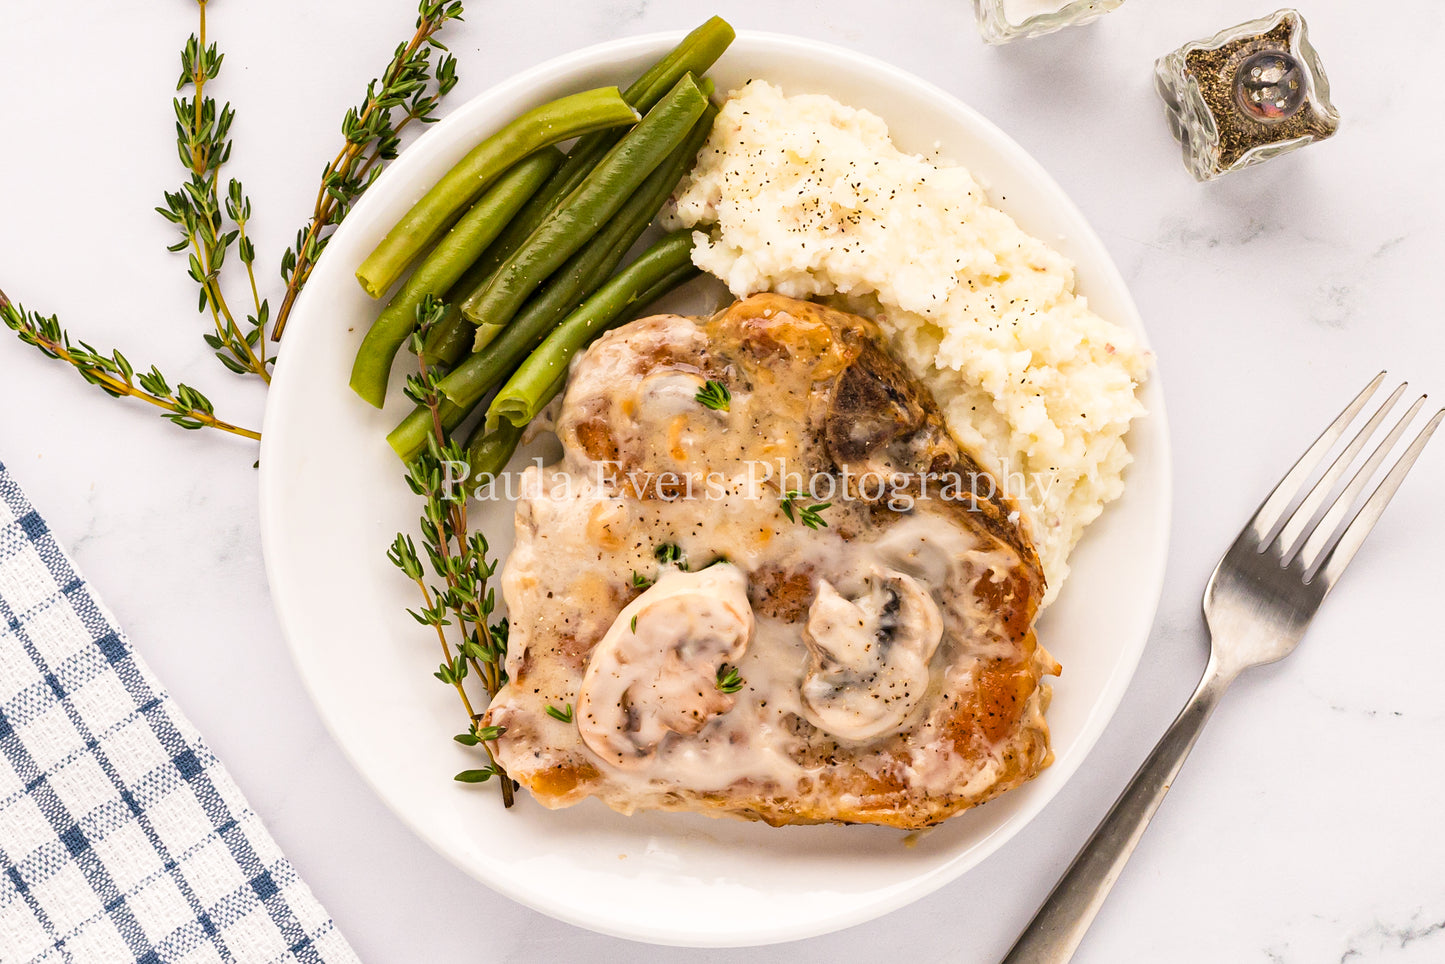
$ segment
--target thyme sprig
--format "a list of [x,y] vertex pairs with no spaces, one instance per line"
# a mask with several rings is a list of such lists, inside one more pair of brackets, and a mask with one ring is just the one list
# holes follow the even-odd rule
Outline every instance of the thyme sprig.
[[105,354],[84,341],[73,343],[69,334],[61,326],[57,316],[43,316],[12,302],[0,291],[0,320],[25,343],[34,347],[46,356],[69,364],[87,381],[113,397],[133,397],[163,410],[161,416],[186,429],[212,428],[256,440],[261,439],[258,432],[216,418],[211,401],[198,390],[181,382],[173,387],[155,366],[139,373],[118,349]]
[[695,395],[695,400],[700,404],[712,410],[726,411],[730,410],[731,393],[727,386],[721,381],[709,379]]
[[[448,21],[462,19],[463,5],[457,0],[421,0],[413,38],[397,47],[384,73],[369,84],[361,102],[347,112],[342,124],[343,147],[324,170],[311,217],[281,260],[281,276],[287,287],[270,337],[280,340],[299,293],[336,228],[358,198],[397,154],[401,131],[413,122],[432,123],[438,103],[457,84],[456,60],[435,37]],[[443,52],[433,72],[432,50]]]
[[812,530],[828,526],[827,522],[820,513],[831,506],[832,502],[814,503],[804,506],[801,501],[807,494],[800,491],[785,491],[781,497],[781,509],[790,522],[800,522]]
[[[219,77],[225,56],[207,36],[207,0],[197,0],[198,29],[183,46],[177,90],[183,94],[173,99],[178,154],[186,179],[156,210],[179,229],[179,239],[168,249],[187,253],[187,272],[198,287],[198,311],[211,317],[213,330],[202,336],[226,369],[270,383],[272,359],[267,352],[267,327],[276,338],[332,231],[398,150],[400,131],[413,121],[431,122],[440,101],[456,84],[456,59],[447,54],[433,65],[432,49],[446,51],[434,36],[448,21],[462,17],[460,0],[420,0],[414,37],[400,46],[380,78],[369,83],[363,104],[349,112],[342,125],[347,144],[324,175],[312,219],[282,260],[286,294],[274,326],[268,299],[262,297],[255,271],[256,251],[249,229],[253,209],[241,181],[230,177],[222,190],[221,169],[231,158],[234,109],[208,95],[209,85]],[[138,375],[119,352],[101,353],[84,342],[73,343],[57,321],[6,303],[5,323],[26,342],[52,358],[64,361],[112,396],[136,397],[162,409],[165,417],[185,428],[214,428],[257,439],[258,433],[217,419],[206,396],[184,383],[172,388],[156,369]],[[243,265],[245,293],[240,300],[228,295],[222,279],[223,268],[233,259]]]
[[665,543],[657,546],[654,551],[654,555],[658,563],[662,566],[673,565],[683,571],[687,571],[688,565],[681,547],[673,543]]
[[[203,336],[220,362],[233,373],[254,375],[269,384],[271,359],[266,356],[265,333],[270,311],[268,302],[260,296],[254,273],[255,248],[246,231],[252,207],[240,181],[230,178],[223,196],[219,186],[221,167],[230,159],[233,143],[229,134],[235,114],[229,103],[221,107],[206,91],[207,84],[218,77],[224,57],[213,42],[207,43],[206,18],[207,0],[198,0],[199,30],[188,39],[182,51],[177,92],[191,87],[192,95],[174,98],[178,155],[187,177],[178,190],[164,193],[165,204],[155,210],[180,229],[181,238],[168,248],[173,252],[188,251],[188,274],[199,287],[198,311],[209,314],[215,330]],[[234,248],[250,285],[243,328],[223,289],[220,271]]]
[[[492,624],[496,592],[488,585],[498,563],[488,559],[489,546],[482,532],[469,532],[465,492],[458,498],[446,473],[447,463],[465,464],[467,456],[458,442],[448,440],[441,421],[441,372],[422,361],[419,373],[408,378],[406,393],[416,403],[431,411],[433,427],[426,450],[407,467],[406,483],[424,502],[420,523],[423,551],[420,555],[412,538],[399,532],[388,551],[388,559],[421,589],[424,606],[409,613],[420,623],[434,628],[442,651],[442,661],[434,676],[456,690],[468,717],[469,729],[457,738],[462,744],[481,747],[487,755],[487,765],[456,774],[458,782],[477,783],[499,776],[505,806],[513,805],[514,785],[494,756],[494,743],[502,728],[481,725],[486,707],[477,708],[465,687],[468,677],[480,680],[489,702],[506,682],[505,664],[508,630],[505,618]],[[445,314],[446,305],[430,296],[417,307],[417,325],[412,337],[412,349],[421,357],[426,336]],[[422,555],[440,584],[430,582]]]
[[745,680],[741,677],[738,668],[726,663],[722,663],[717,670],[715,685],[717,690],[726,694],[734,694],[740,691],[745,684]]

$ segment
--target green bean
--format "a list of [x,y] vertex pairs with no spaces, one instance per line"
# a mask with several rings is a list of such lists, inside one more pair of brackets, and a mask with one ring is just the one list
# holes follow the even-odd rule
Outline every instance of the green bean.
[[511,257],[591,170],[595,165],[596,157],[585,167],[574,169],[575,179],[569,176],[569,165],[576,151],[568,153],[568,160],[522,208],[483,255],[477,266],[480,273],[470,288],[460,291],[462,301],[474,291],[484,287],[498,268]]
[[[544,309],[557,321],[578,304],[587,293],[602,283],[656,215],[681,178],[691,166],[712,125],[718,109],[709,105],[687,142],[651,175],[626,206],[579,252],[548,279],[544,287],[518,314],[513,323],[524,324],[534,309]],[[476,327],[451,303],[446,314],[432,329],[422,353],[428,364],[451,372],[473,349]],[[488,265],[479,262],[447,292],[446,301],[453,302],[489,278]],[[582,284],[556,290],[563,279],[576,279]],[[508,226],[508,230],[526,217],[526,206]],[[541,196],[540,191],[528,203],[528,207]]]
[[566,288],[560,285],[551,287],[532,300],[512,325],[507,326],[486,351],[473,353],[441,380],[440,387],[448,401],[464,408],[474,407],[481,397],[506,378],[515,366],[545,338],[547,334],[575,305],[566,298]]
[[486,286],[471,295],[463,305],[463,313],[474,322],[501,326],[510,321],[530,293],[588,241],[606,221],[615,215],[646,177],[682,143],[707,106],[707,99],[688,74],[627,134],[510,258],[504,263]]
[[[503,471],[515,452],[525,430],[525,425],[515,426],[508,422],[504,422],[488,430],[484,422],[479,422],[474,428],[467,441],[466,450],[470,475],[473,481],[479,481],[486,476],[494,477]],[[565,374],[556,380],[549,390],[549,399],[557,394],[566,382]]]
[[486,477],[494,477],[502,472],[516,450],[524,430],[524,426],[514,426],[509,421],[488,432],[484,425],[479,423],[474,429],[467,441],[466,451],[470,477],[475,482],[480,482]]
[[357,279],[372,297],[380,297],[421,253],[430,247],[483,190],[517,161],[545,147],[590,132],[637,122],[640,114],[625,102],[614,86],[582,92],[551,101],[521,115],[473,149],[444,176],[419,200],[357,269]]
[[[526,355],[542,342],[548,332],[580,302],[587,291],[601,283],[617,262],[594,264],[598,256],[610,253],[599,236],[554,276],[555,281],[530,301],[498,340],[484,352],[471,354],[442,379],[444,429],[449,432],[475,409],[487,392],[503,381]],[[430,412],[419,405],[388,436],[388,440],[403,460],[409,460],[421,451],[432,428]],[[447,424],[447,412],[458,413],[453,423]],[[599,278],[596,273],[603,267],[605,271]],[[617,260],[626,251],[617,251]]]
[[[588,243],[548,280],[541,293],[526,305],[510,323],[523,325],[544,324],[536,317],[539,310],[545,315],[548,328],[572,310],[593,290],[609,278],[627,252],[652,222],[682,178],[692,166],[711,129],[718,110],[709,103],[684,142],[653,171],[618,213]],[[483,325],[477,329],[474,350],[483,350],[503,328],[499,326]]]
[[450,401],[465,408],[473,407],[484,394],[500,383],[560,320],[576,308],[589,293],[609,278],[628,250],[646,230],[682,176],[691,165],[717,111],[709,105],[685,143],[654,171],[614,219],[560,269],[537,296],[530,300],[508,326],[494,330],[504,333],[497,343],[473,354],[440,382],[440,388]]
[[688,263],[672,271],[637,296],[633,302],[631,308],[621,314],[618,319],[618,324],[624,324],[641,316],[658,300],[686,282],[702,273],[695,265]]
[[[545,207],[533,223],[533,227],[556,205],[540,191],[530,198],[487,251],[487,255],[472,266],[447,292],[448,311],[426,338],[426,347],[422,349],[428,363],[451,372],[473,349],[477,326],[461,313],[460,300],[487,281],[506,254],[499,260],[491,259],[491,253],[506,240],[507,231],[528,220],[527,211],[540,200]],[[594,247],[615,223],[627,220],[631,204],[629,200],[629,207],[625,207],[581,250],[549,278],[543,293],[549,292],[562,277],[581,277],[582,287],[564,298],[571,298],[571,304],[562,305],[555,317],[560,318],[580,303],[586,292],[602,284],[617,266],[617,261],[646,228],[646,224],[637,225],[637,231],[617,253],[617,257],[596,270],[584,266],[589,262],[594,262],[599,250]],[[686,172],[683,168],[666,188],[669,194]],[[661,197],[651,214],[646,216],[649,221],[661,210],[666,197]],[[704,118],[711,125],[711,118],[717,116],[717,108],[709,106]],[[517,315],[517,321],[522,321],[533,302],[528,302]],[[639,191],[644,191],[657,174],[655,170]],[[559,292],[553,292],[549,301],[558,301]],[[520,241],[533,231],[528,227]],[[696,150],[692,150],[688,163],[696,156]],[[591,256],[584,260],[584,250]]]
[[[460,413],[453,423],[442,426],[449,432],[477,407],[485,394],[502,381],[545,337],[558,320],[566,315],[570,306],[557,298],[554,289],[550,288],[531,301],[517,319],[486,352],[473,353],[442,379],[444,412]],[[425,407],[417,406],[386,438],[403,461],[408,461],[421,452],[432,429],[430,413]]]
[[[487,391],[499,384],[524,357],[543,340],[546,334],[569,309],[565,304],[557,308],[550,289],[529,303],[517,320],[486,352],[471,354],[440,382],[445,393],[449,384],[456,397],[444,396],[444,413],[452,410],[461,414],[453,425],[443,424],[448,432],[477,406]],[[408,461],[421,451],[432,428],[430,412],[418,405],[388,436],[388,441],[403,460]]]
[[[622,136],[622,131],[610,129],[585,135],[570,150],[564,163],[513,219],[483,257],[489,268],[482,277],[488,276],[512,255],[541,223],[586,176]],[[623,92],[622,98],[640,112],[646,113],[688,72],[698,77],[704,93],[711,97],[712,82],[703,76],[729,46],[735,36],[733,29],[723,18],[715,16],[694,30]]]
[[662,281],[681,269],[691,268],[692,233],[689,229],[671,233],[660,240],[594,293],[558,326],[512,375],[493,400],[488,410],[486,424],[493,428],[502,418],[519,427],[532,419],[546,402],[548,388],[564,374],[573,356],[598,334],[622,320],[623,316]]
[[562,153],[549,147],[522,160],[500,177],[469,210],[464,214],[391,299],[370,327],[357,353],[350,380],[351,387],[363,398],[377,407],[383,406],[389,375],[397,353],[415,326],[416,308],[427,295],[439,296],[457,282],[480,256],[508,222],[562,162]]
[[[419,455],[426,446],[434,428],[430,410],[419,405],[402,423],[387,436],[387,441],[402,460],[408,463]],[[439,408],[439,415],[444,433],[450,433],[463,422],[471,410],[457,406],[442,398]]]
[[[463,276],[450,287],[444,297],[449,310],[433,328],[425,343],[423,354],[430,364],[449,371],[471,353],[476,326],[461,314],[460,303],[471,290],[484,283],[493,271],[482,259],[472,265]],[[513,219],[513,223],[524,216],[525,206]],[[528,203],[536,200],[537,194]]]
[[469,353],[474,337],[474,327],[461,315],[460,305],[448,302],[446,312],[428,334],[420,358],[429,367],[449,371]]
[[699,78],[711,67],[727,48],[735,37],[734,29],[720,17],[714,16],[691,32],[671,51],[651,67],[622,93],[623,99],[639,110],[645,112],[653,106],[688,72]]

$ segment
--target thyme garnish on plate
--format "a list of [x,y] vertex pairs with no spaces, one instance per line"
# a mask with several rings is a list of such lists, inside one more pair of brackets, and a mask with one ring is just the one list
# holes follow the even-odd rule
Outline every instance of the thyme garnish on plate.
[[695,395],[695,400],[711,410],[726,411],[730,410],[731,395],[730,391],[725,384],[720,381],[709,379]]
[[654,556],[661,566],[674,565],[682,571],[687,571],[688,567],[682,550],[678,545],[671,543],[666,543],[658,545],[654,552]]
[[114,397],[134,397],[163,410],[161,416],[186,429],[212,428],[255,440],[261,439],[258,432],[221,420],[215,416],[211,402],[203,393],[188,385],[179,382],[174,388],[154,365],[148,372],[138,372],[118,349],[105,355],[84,341],[73,343],[56,316],[45,317],[12,302],[0,291],[0,321],[17,334],[21,341],[36,348],[48,357],[69,363],[87,381]]
[[[397,47],[383,75],[369,84],[362,102],[348,111],[342,123],[344,146],[324,170],[310,221],[297,232],[295,244],[283,254],[280,273],[287,287],[270,337],[280,340],[296,299],[334,231],[359,196],[372,184],[387,162],[396,157],[401,131],[414,121],[424,124],[436,121],[434,114],[441,100],[456,84],[456,60],[434,36],[451,20],[461,20],[464,6],[456,0],[421,0],[413,38]],[[443,51],[433,73],[432,50]]]
[[[442,584],[432,584],[411,537],[399,532],[387,553],[389,560],[419,587],[425,605],[409,612],[420,623],[434,628],[442,651],[442,661],[434,676],[455,689],[467,714],[468,730],[454,739],[467,746],[481,746],[487,757],[486,766],[457,773],[456,781],[475,784],[499,776],[505,806],[513,805],[514,784],[496,760],[491,746],[504,729],[481,724],[487,706],[474,704],[465,683],[470,676],[481,681],[489,703],[506,681],[505,662],[508,635],[506,619],[490,623],[495,606],[495,591],[487,585],[498,564],[488,559],[489,546],[483,533],[469,531],[465,495],[457,499],[443,470],[446,462],[465,463],[466,457],[459,442],[448,441],[441,422],[440,371],[422,362],[419,373],[408,378],[405,392],[414,402],[430,411],[433,427],[426,449],[407,466],[407,484],[425,503],[420,523],[423,551],[431,572]],[[427,335],[446,313],[446,305],[429,296],[417,307],[417,325],[410,341],[419,357]]]
[[726,694],[734,694],[740,691],[745,684],[745,680],[741,677],[738,668],[725,663],[719,666],[716,676],[716,690]]
[[805,506],[799,501],[808,494],[800,491],[787,491],[782,494],[781,501],[782,511],[789,521],[800,522],[812,530],[829,524],[822,518],[821,512],[831,506],[831,502],[815,503]]

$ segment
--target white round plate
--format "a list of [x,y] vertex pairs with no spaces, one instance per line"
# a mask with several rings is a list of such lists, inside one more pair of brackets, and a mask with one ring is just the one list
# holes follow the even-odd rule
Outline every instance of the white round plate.
[[[383,437],[410,406],[401,396],[399,371],[383,413],[361,402],[347,387],[351,358],[378,308],[352,278],[357,264],[418,196],[478,141],[521,111],[570,91],[631,80],[679,38],[667,33],[596,46],[537,66],[459,107],[398,158],[338,229],[296,309],[270,390],[260,472],[263,540],[272,595],[300,674],[327,724],[350,759],[392,809],[440,853],[502,894],[561,919],[601,932],[652,942],[701,946],[762,944],[814,936],[882,915],[951,882],[1023,829],[1079,766],[1115,711],[1145,646],[1162,581],[1169,520],[1169,453],[1162,395],[1156,377],[1143,390],[1150,414],[1132,429],[1128,491],[1092,528],[1072,559],[1073,576],[1040,625],[1040,638],[1065,666],[1049,714],[1057,761],[1030,784],[949,821],[907,847],[898,831],[871,827],[787,827],[677,814],[621,816],[590,800],[565,811],[546,811],[522,794],[517,807],[504,812],[495,785],[458,785],[451,775],[478,763],[475,754],[449,739],[465,727],[457,696],[431,676],[439,661],[436,641],[404,612],[417,604],[415,587],[389,565],[384,553],[397,531],[415,532],[419,507]],[[1103,246],[1059,187],[1017,144],[955,98],[901,70],[841,49],[789,37],[743,32],[712,73],[720,93],[758,76],[795,92],[820,92],[881,115],[904,150],[932,151],[971,168],[1022,227],[1054,244],[1077,263],[1079,287],[1100,314],[1143,333],[1135,306]],[[475,514],[502,558],[512,543],[511,505],[492,502]]]

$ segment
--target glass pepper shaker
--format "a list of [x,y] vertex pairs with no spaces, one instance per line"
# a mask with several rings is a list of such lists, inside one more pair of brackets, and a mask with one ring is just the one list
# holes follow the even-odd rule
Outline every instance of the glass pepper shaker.
[[1053,32],[1067,26],[1087,23],[1119,7],[1125,0],[974,0],[975,13],[980,33],[988,43],[999,44]]
[[1309,43],[1306,24],[1296,9],[1283,9],[1269,16],[1229,28],[1208,39],[1189,43],[1156,61],[1156,88],[1164,101],[1172,131],[1182,147],[1186,165],[1199,181],[1209,180],[1332,136],[1338,128],[1340,117],[1330,101],[1328,82],[1316,51]]

